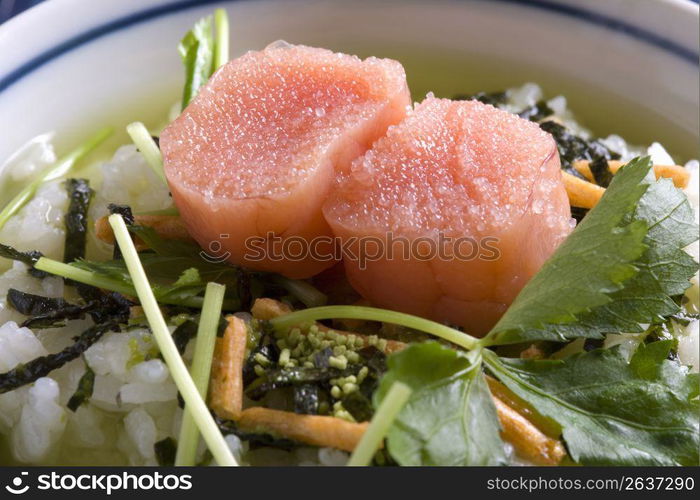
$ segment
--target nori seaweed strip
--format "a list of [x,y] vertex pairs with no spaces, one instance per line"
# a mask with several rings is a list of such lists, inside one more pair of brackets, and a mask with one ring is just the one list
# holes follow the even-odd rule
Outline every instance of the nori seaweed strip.
[[453,100],[476,100],[480,102],[494,106],[505,104],[507,100],[507,94],[505,91],[488,93],[483,91],[472,94],[457,94],[452,97]]
[[54,370],[77,358],[82,354],[108,331],[119,331],[118,323],[110,322],[89,328],[75,338],[75,342],[58,353],[42,356],[20,365],[9,371],[0,375],[0,394],[8,392],[33,382],[42,377],[46,376]]
[[250,354],[243,367],[243,380],[244,386],[247,386],[257,378],[254,368],[256,363],[254,358],[257,354],[261,354],[275,364],[279,358],[279,350],[274,341],[270,333],[264,333],[261,338],[257,346],[251,350]]
[[37,270],[33,267],[36,263],[43,255],[41,252],[35,251],[21,252],[10,246],[6,245],[0,243],[0,256],[11,260],[15,260],[24,263],[30,267],[29,274],[37,278],[43,278],[49,275],[47,272]]
[[63,309],[70,308],[82,308],[82,306],[72,305],[62,298],[44,297],[20,291],[11,287],[7,294],[8,303],[19,312],[24,315],[31,316],[43,315]]
[[156,136],[152,135],[151,137],[156,144],[158,148],[160,148],[159,137],[160,136]]
[[[119,214],[123,217],[124,221],[127,226],[133,225],[135,221],[131,208],[127,205],[122,205],[111,203],[108,206],[109,214]],[[113,251],[113,260],[122,259],[122,255],[120,250],[119,245],[115,244]]]
[[113,321],[119,323],[127,323],[130,316],[130,308],[135,304],[123,295],[116,292],[106,292],[96,287],[79,283],[75,283],[76,290],[82,299],[87,303],[93,303],[94,307],[88,312],[96,324],[100,324],[109,321]]
[[319,387],[314,384],[302,384],[294,387],[293,395],[294,401],[294,413],[314,415],[318,414],[319,402]]
[[167,437],[154,444],[154,450],[157,462],[159,466],[174,466],[177,448],[177,442],[171,437]]
[[182,356],[190,340],[196,336],[198,327],[197,323],[191,320],[187,320],[178,326],[174,331],[172,335],[174,341],[178,351]]
[[107,206],[110,214],[119,214],[123,217],[126,224],[129,225],[133,225],[135,221],[131,208],[127,205],[111,203]]
[[97,305],[91,302],[85,305],[72,304],[61,298],[49,298],[23,292],[10,288],[7,294],[7,302],[15,309],[22,314],[30,317],[21,324],[22,327],[31,327],[47,328],[58,325],[57,323],[63,320],[81,319]]
[[364,361],[362,364],[368,366],[371,372],[380,377],[386,370],[386,360],[387,356],[380,350],[374,346],[369,345],[359,350],[358,352]]
[[373,407],[369,397],[365,396],[362,392],[355,391],[342,398],[342,407],[349,412],[357,422],[363,422],[370,421],[374,413]]
[[82,405],[88,402],[89,398],[92,396],[94,388],[95,374],[93,370],[86,364],[86,370],[80,379],[76,390],[67,403],[67,408],[74,412]]
[[275,368],[267,370],[264,376],[250,384],[245,390],[246,396],[253,400],[259,400],[268,392],[274,389],[311,383],[328,386],[331,379],[357,374],[362,366],[354,365],[343,370],[335,368],[316,368],[296,367],[275,369]]
[[367,346],[358,351],[363,360],[362,364],[370,369],[368,374],[360,385],[360,391],[366,398],[371,399],[378,386],[380,379],[387,369],[386,360],[388,356],[374,346]]
[[600,186],[607,188],[612,180],[613,175],[609,168],[608,161],[605,157],[599,157],[589,162],[589,169],[591,170],[595,183]]
[[517,114],[521,117],[521,118],[536,122],[538,122],[541,120],[554,114],[554,112],[547,104],[545,100],[541,100],[536,102],[533,106],[526,108]]
[[64,218],[66,230],[65,241],[64,262],[69,263],[85,257],[85,251],[88,226],[88,210],[90,202],[94,192],[90,187],[88,181],[84,179],[67,179],[66,186],[70,201],[68,210]]
[[574,168],[572,163],[577,160],[586,160],[591,161],[602,158],[606,160],[615,160],[620,158],[620,155],[611,151],[598,140],[586,140],[569,132],[566,127],[552,120],[548,120],[539,124],[541,129],[551,134],[556,142],[560,157],[562,169],[575,176],[585,180],[588,180]]
[[273,435],[261,433],[248,433],[240,431],[234,421],[222,419],[214,415],[215,420],[220,430],[224,435],[233,434],[243,441],[248,442],[252,449],[259,447],[271,447],[289,451],[303,445],[295,441],[284,438],[279,438]]

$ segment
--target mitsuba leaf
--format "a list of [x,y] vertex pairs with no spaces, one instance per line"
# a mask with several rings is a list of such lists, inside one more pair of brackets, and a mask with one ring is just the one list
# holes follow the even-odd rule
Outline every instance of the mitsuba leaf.
[[[183,303],[188,299],[200,296],[204,290],[206,285],[197,269],[187,268],[169,281],[161,279],[154,279],[152,286],[154,294],[159,302],[174,304]],[[124,262],[121,258],[116,260],[100,262],[79,260],[70,265],[115,280],[127,287],[133,287],[133,283]],[[141,261],[147,273],[149,273],[149,264],[155,260],[149,259],[149,255],[153,258],[153,254],[141,254]],[[227,308],[236,308],[238,304],[234,296],[225,304]],[[159,266],[163,263],[158,261]],[[133,295],[137,295],[134,290]]]
[[578,337],[599,338],[610,332],[639,332],[644,330],[642,324],[655,322],[681,310],[672,297],[682,293],[689,285],[689,279],[697,269],[697,264],[682,249],[698,237],[691,209],[684,194],[665,178],[657,181],[650,175],[651,163],[647,157],[631,161],[616,174],[605,195],[523,289],[484,342],[491,345],[546,340],[561,341]]
[[499,434],[499,424],[496,411],[478,359],[474,360],[475,355],[451,350],[435,341],[411,345],[388,358],[388,368],[374,396],[374,405],[378,406],[394,382],[399,381],[409,386],[413,391],[408,402],[396,419],[387,436],[387,446],[392,457],[401,465],[411,466],[426,465],[497,465],[506,463],[504,446]]
[[677,362],[666,359],[675,342],[666,340],[641,345],[628,362],[618,348],[600,349],[574,355],[563,360],[502,359],[489,352],[485,355],[487,366],[497,378],[518,396],[528,402],[541,414],[554,420],[561,426],[563,439],[573,460],[584,465],[698,465],[700,407],[697,399],[700,379]]
[[681,308],[674,297],[682,294],[690,284],[689,280],[697,270],[697,264],[684,248],[698,238],[698,230],[694,223],[694,217],[686,196],[666,178],[652,183],[640,201],[634,215],[634,219],[644,221],[649,229],[644,241],[647,248],[643,256],[634,263],[640,272],[624,283],[623,289],[610,294],[611,302],[581,315],[576,323],[553,326],[548,329],[568,338],[587,337],[594,333],[628,332],[633,333],[645,331],[647,324],[659,322],[680,312]]
[[199,271],[193,267],[184,271],[172,285],[166,286],[152,285],[155,296],[161,300],[176,299],[182,299],[199,295],[205,290],[206,283],[202,281]]
[[195,97],[199,90],[208,80],[214,69],[214,53],[213,20],[210,15],[197,21],[192,29],[183,38],[177,47],[185,69],[185,83],[182,100],[182,110]]
[[86,404],[93,393],[94,388],[95,374],[93,370],[88,366],[86,364],[86,371],[80,379],[76,390],[69,400],[66,405],[71,411],[75,412],[82,405]]
[[156,279],[175,280],[179,278],[186,272],[193,276],[192,268],[197,271],[202,281],[214,281],[225,285],[233,291],[237,290],[242,270],[226,263],[207,261],[201,248],[195,244],[174,240],[166,240],[160,237],[152,227],[133,225],[128,227],[129,231],[147,245],[150,251],[140,253],[140,257],[149,277]]

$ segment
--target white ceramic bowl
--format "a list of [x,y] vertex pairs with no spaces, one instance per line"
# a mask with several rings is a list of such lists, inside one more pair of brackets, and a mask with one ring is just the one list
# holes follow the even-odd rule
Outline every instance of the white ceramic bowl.
[[90,129],[109,124],[119,127],[137,118],[155,125],[179,96],[183,76],[175,45],[195,20],[222,5],[230,11],[233,54],[263,47],[276,38],[366,55],[398,58],[405,64],[416,100],[432,89],[439,95],[488,89],[494,90],[532,80],[542,84],[549,95],[564,93],[581,120],[600,134],[616,132],[639,144],[658,140],[683,159],[696,156],[699,125],[698,6],[689,0],[544,0],[364,1],[340,2],[318,1],[230,1],[226,2],[175,0],[50,0],[24,13],[0,27],[0,163],[27,139],[49,130],[56,130],[59,146],[69,147],[80,142]]

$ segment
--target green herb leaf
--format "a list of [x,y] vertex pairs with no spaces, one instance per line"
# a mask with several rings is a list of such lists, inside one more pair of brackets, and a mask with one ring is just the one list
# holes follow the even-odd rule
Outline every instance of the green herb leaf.
[[621,331],[634,332],[644,331],[641,324],[653,322],[680,310],[672,297],[682,293],[689,285],[689,280],[698,266],[682,249],[697,238],[697,230],[687,198],[667,180],[654,181],[650,175],[651,163],[648,157],[632,161],[618,172],[601,200],[523,289],[514,302],[483,342],[488,345],[540,340],[560,341],[580,337],[600,338],[604,333]]
[[395,421],[387,436],[388,449],[392,457],[401,465],[495,465],[505,463],[504,447],[499,434],[499,425],[496,410],[482,373],[480,359],[476,359],[475,353],[466,354],[444,347],[435,341],[412,345],[388,358],[388,370],[374,396],[375,407],[378,407],[394,382],[401,382],[412,389],[412,396]]
[[[276,297],[289,293],[306,303],[317,303],[325,301],[325,296],[308,283],[298,280],[292,280],[273,274],[251,272],[224,262],[213,262],[208,260],[202,250],[195,244],[161,238],[152,227],[128,225],[129,232],[143,241],[150,249],[139,254],[140,261],[154,283],[154,291],[160,303],[190,307],[201,307],[203,299],[201,295],[207,282],[213,281],[227,286],[227,294],[224,303],[224,310],[239,310],[248,308],[251,300],[259,296]],[[41,260],[31,272],[46,272],[81,283],[131,296],[136,294],[124,260],[120,258],[100,262],[79,260],[67,265],[43,257],[37,252],[22,253],[11,248],[0,245],[0,255],[33,265]],[[121,214],[126,214],[128,207],[122,207]]]
[[213,21],[211,15],[197,21],[192,29],[183,38],[177,47],[185,68],[185,83],[182,100],[182,108],[183,110],[196,95],[201,87],[207,82],[214,69],[214,52]]
[[67,403],[67,408],[74,412],[82,405],[88,402],[89,399],[92,395],[94,389],[95,373],[90,367],[86,365],[86,371],[80,379],[76,390]]
[[649,229],[644,241],[647,248],[643,256],[634,263],[640,272],[624,283],[623,289],[610,294],[611,302],[581,315],[575,324],[555,326],[557,333],[568,338],[591,336],[592,332],[608,333],[613,332],[635,333],[645,331],[647,324],[662,321],[667,317],[679,313],[681,309],[674,297],[682,294],[690,284],[689,280],[698,269],[698,265],[683,248],[698,238],[698,229],[694,222],[693,212],[684,193],[676,188],[671,180],[662,179],[651,184],[637,206],[634,218],[645,222]]
[[[236,293],[242,270],[226,263],[214,262],[207,261],[201,248],[195,244],[176,240],[166,240],[160,237],[154,229],[150,227],[137,225],[128,226],[130,232],[146,244],[152,252],[142,252],[140,256],[142,263],[153,280],[176,280],[185,272],[192,273],[191,269],[195,269],[199,274],[201,281],[214,281],[228,287],[230,293]],[[122,273],[126,270],[122,267]]]
[[[197,269],[190,268],[185,270],[172,282],[153,284],[153,291],[159,302],[167,304],[195,307],[204,300],[200,297],[206,286]],[[110,279],[117,280],[123,285],[132,289],[134,293],[126,293],[130,295],[135,295],[132,282],[123,260],[119,259],[114,261],[98,262],[80,260],[71,265],[79,269],[83,269]],[[144,268],[149,269],[147,257],[143,259]],[[233,302],[228,301],[228,307],[236,306]],[[163,263],[159,261],[159,265]]]
[[622,355],[618,348],[603,349],[577,354],[563,360],[498,359],[491,351],[484,355],[487,365],[496,377],[517,395],[532,405],[539,413],[556,421],[561,427],[568,451],[575,462],[588,465],[698,465],[700,441],[700,406],[697,399],[700,379],[678,363],[666,359],[673,345],[674,341],[660,341],[640,346],[629,362]]
[[229,61],[229,22],[227,12],[224,8],[215,9],[214,16],[215,28],[216,34],[213,61],[215,70]]

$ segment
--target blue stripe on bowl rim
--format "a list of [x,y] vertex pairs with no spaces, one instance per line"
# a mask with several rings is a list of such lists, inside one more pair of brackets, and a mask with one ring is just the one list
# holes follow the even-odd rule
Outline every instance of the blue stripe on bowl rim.
[[[42,53],[23,64],[0,79],[0,93],[45,64],[89,42],[109,34],[152,19],[185,10],[221,2],[221,0],[181,0],[169,4],[151,8],[122,17],[81,33]],[[579,19],[591,24],[607,28],[659,48],[676,57],[696,66],[700,66],[700,54],[665,38],[660,35],[618,19],[577,7],[555,3],[547,0],[495,0],[500,2],[532,7]],[[232,3],[242,0],[224,0]]]

